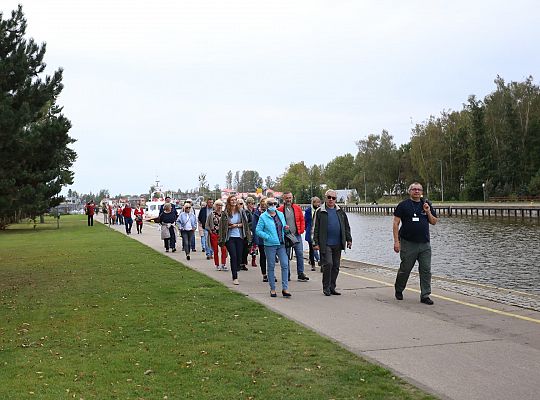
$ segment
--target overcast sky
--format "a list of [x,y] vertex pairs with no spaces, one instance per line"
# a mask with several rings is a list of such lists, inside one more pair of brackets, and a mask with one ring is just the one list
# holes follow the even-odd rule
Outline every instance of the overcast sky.
[[[196,188],[200,172],[206,172],[209,184],[224,186],[226,171],[256,170],[263,177],[281,175],[290,163],[303,161],[308,165],[326,163],[345,153],[356,154],[356,141],[387,129],[398,145],[409,141],[411,126],[445,110],[460,110],[470,93],[482,98],[494,89],[493,81],[498,73],[506,80],[520,81],[532,74],[538,82],[540,25],[538,19],[540,4],[536,1],[316,1],[224,1],[134,1],[22,0],[28,23],[27,35],[47,44],[46,60],[49,73],[63,66],[65,87],[58,102],[73,125],[70,135],[78,141],[73,146],[78,154],[73,189],[83,193],[108,188],[112,194],[145,193],[158,176],[166,190]],[[0,8],[5,18],[21,1],[2,0]]]

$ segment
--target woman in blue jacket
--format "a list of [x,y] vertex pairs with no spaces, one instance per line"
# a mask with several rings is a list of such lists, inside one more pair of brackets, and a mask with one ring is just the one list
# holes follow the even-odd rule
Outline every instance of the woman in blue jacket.
[[285,248],[285,232],[288,228],[283,213],[277,210],[277,202],[273,197],[266,200],[267,211],[260,215],[255,231],[257,236],[262,240],[266,257],[268,280],[270,287],[270,293],[271,297],[276,297],[275,268],[276,255],[278,256],[281,267],[282,293],[284,297],[291,297],[291,293],[288,290],[289,260]]

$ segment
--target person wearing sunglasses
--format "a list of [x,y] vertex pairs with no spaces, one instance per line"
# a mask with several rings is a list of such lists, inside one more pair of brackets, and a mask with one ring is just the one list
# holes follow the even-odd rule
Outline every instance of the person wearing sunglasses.
[[278,256],[281,269],[282,291],[282,295],[287,298],[291,297],[291,293],[288,290],[289,261],[285,247],[285,232],[289,229],[284,214],[277,209],[277,201],[273,198],[268,198],[266,201],[267,210],[260,215],[255,231],[257,236],[264,242],[264,251],[266,255],[266,264],[271,297],[277,297],[276,291],[275,272],[276,255]]
[[293,203],[293,194],[290,192],[284,192],[283,197],[284,204],[277,209],[284,214],[290,233],[296,237],[296,242],[292,248],[294,250],[296,258],[297,276],[298,281],[303,282],[309,281],[309,278],[304,273],[304,260],[302,236],[305,230],[305,221],[303,211],[298,205]]
[[323,269],[322,286],[324,296],[341,295],[336,289],[336,283],[339,272],[341,254],[342,250],[349,249],[352,247],[352,238],[348,218],[345,212],[336,204],[337,194],[334,190],[328,189],[325,194],[325,201],[316,211],[314,217],[314,225],[312,239],[313,249],[319,251]]
[[192,205],[186,202],[183,208],[183,210],[179,215],[176,222],[181,234],[182,240],[182,246],[184,251],[186,255],[186,259],[190,260],[191,242],[194,237],[197,226],[197,221],[194,213],[192,213]]
[[395,296],[397,300],[403,300],[403,294],[411,271],[417,260],[419,265],[420,289],[421,289],[420,300],[423,304],[434,305],[429,296],[431,292],[431,253],[429,225],[435,225],[438,221],[436,213],[431,204],[422,198],[423,190],[421,183],[415,182],[408,187],[409,198],[400,202],[394,211],[393,227],[394,251],[400,254],[401,263],[395,280]]

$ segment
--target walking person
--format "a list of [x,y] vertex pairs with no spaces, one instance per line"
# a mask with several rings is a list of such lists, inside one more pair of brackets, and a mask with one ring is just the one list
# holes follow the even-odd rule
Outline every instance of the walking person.
[[163,212],[159,214],[158,219],[160,226],[161,237],[164,241],[165,251],[169,253],[169,249],[172,249],[172,253],[176,251],[176,236],[175,227],[176,217],[176,213],[172,211],[172,207],[173,207],[171,203],[165,203],[163,208]]
[[251,241],[251,232],[248,225],[247,217],[244,210],[238,207],[236,196],[233,195],[227,198],[226,206],[220,221],[219,234],[219,244],[225,244],[230,255],[230,261],[233,284],[238,285],[238,273],[243,252],[244,246],[244,240]]
[[[223,202],[219,199],[214,202],[214,209],[209,213],[205,224],[205,228],[208,233],[209,241],[207,245],[211,246],[216,270],[221,271],[227,271],[226,261],[228,253],[225,245],[219,245],[219,227],[222,215],[223,206]],[[221,257],[221,264],[220,261],[220,255]]]
[[275,258],[278,257],[281,268],[282,294],[285,297],[291,297],[291,293],[288,291],[289,261],[285,246],[285,233],[288,228],[285,217],[283,213],[277,210],[277,201],[273,198],[268,198],[266,201],[267,208],[265,212],[260,215],[255,229],[257,236],[264,242],[264,250],[266,255],[268,279],[271,297],[276,297]]
[[[254,230],[256,225],[253,224],[253,215],[256,210],[255,203],[255,199],[250,196],[246,198],[245,204],[246,204],[245,210],[248,218],[250,229],[252,233],[252,238],[254,235]],[[251,256],[251,267],[257,267],[256,259],[257,251],[257,246],[254,242],[249,244],[247,249],[247,253]],[[245,260],[247,265],[247,254]]]
[[292,234],[296,237],[297,241],[292,248],[295,254],[297,271],[297,279],[301,282],[306,282],[310,279],[304,274],[304,264],[303,243],[301,235],[305,232],[305,223],[303,211],[298,205],[293,203],[293,196],[291,192],[285,192],[283,195],[284,204],[278,208],[278,211],[282,212],[284,215],[291,234]]
[[109,218],[108,217],[108,208],[106,203],[103,203],[102,209],[103,219],[104,219],[103,222],[105,224],[107,224]]
[[352,247],[352,239],[349,222],[346,213],[336,204],[337,194],[334,190],[327,190],[325,194],[325,201],[317,210],[314,217],[314,225],[312,241],[314,250],[319,250],[323,269],[323,275],[322,280],[323,292],[325,296],[336,295],[341,295],[336,289],[336,283],[339,272],[341,254],[342,250],[349,249]]
[[[196,217],[196,214],[193,203],[193,200],[188,198],[185,202],[184,205],[184,207],[187,203],[190,207],[190,212],[194,215],[192,216]],[[194,234],[190,240],[191,251],[194,252],[198,251],[196,249],[195,235]],[[195,231],[197,228],[197,226],[195,226]]]
[[160,206],[159,211],[160,215],[164,210],[164,206],[168,203],[171,204],[171,209],[175,215],[175,220],[178,216],[178,212],[175,205],[173,204],[172,203],[171,198],[170,196],[166,196],[164,201],[166,202]]
[[210,231],[206,229],[206,224],[209,214],[213,211],[214,207],[214,202],[212,198],[207,198],[205,206],[200,209],[198,216],[198,220],[200,225],[201,235],[201,241],[204,252],[205,251],[207,260],[211,259],[213,255],[213,250],[212,246],[210,242]]
[[433,301],[428,297],[431,293],[431,253],[429,225],[435,225],[438,221],[436,213],[431,204],[422,198],[423,191],[422,184],[414,182],[408,187],[409,198],[399,203],[394,212],[393,227],[394,251],[400,254],[401,263],[395,280],[395,298],[403,301],[403,294],[411,271],[417,260],[419,265],[420,287],[421,291],[420,301],[425,304],[432,305]]
[[85,214],[87,215],[88,225],[89,226],[93,226],[93,219],[95,212],[95,208],[96,208],[95,204],[91,199],[85,206]]
[[252,220],[253,240],[253,246],[258,250],[259,254],[259,263],[261,271],[263,278],[263,282],[268,282],[267,270],[266,261],[266,257],[264,244],[264,240],[257,235],[256,230],[257,225],[261,214],[265,212],[267,207],[266,204],[266,197],[262,197],[259,204],[258,208],[254,210]]
[[197,225],[197,221],[195,215],[191,211],[192,207],[191,204],[186,202],[183,208],[183,210],[179,215],[176,221],[181,234],[182,240],[182,248],[186,255],[186,259],[190,261],[191,242],[194,237],[195,232]]
[[110,225],[115,225],[116,223],[116,214],[115,210],[110,203],[108,206],[109,224]]
[[[248,239],[244,238],[244,245],[241,259],[240,264],[240,269],[246,271],[248,270],[247,265],[247,260],[249,252],[250,244],[247,240]],[[245,204],[243,199],[238,199],[237,201],[238,207],[244,211],[248,221],[249,230],[251,231],[251,215],[246,209]]]
[[123,212],[122,206],[120,205],[118,205],[117,212],[116,211],[117,217],[117,223],[120,225],[124,225],[124,221],[122,212]]
[[[319,252],[313,249],[312,238],[313,218],[316,211],[320,206],[321,202],[320,198],[315,196],[311,200],[311,206],[306,209],[304,213],[305,225],[305,240],[308,244],[309,248],[309,262],[312,271],[316,271],[315,262],[320,263]],[[322,266],[321,271],[322,273]]]
[[144,210],[140,204],[140,202],[134,212],[136,225],[137,231],[138,234],[142,234],[143,224]]
[[122,211],[122,214],[124,221],[127,236],[131,234],[132,224],[133,226],[132,210],[131,206],[128,202],[124,207]]

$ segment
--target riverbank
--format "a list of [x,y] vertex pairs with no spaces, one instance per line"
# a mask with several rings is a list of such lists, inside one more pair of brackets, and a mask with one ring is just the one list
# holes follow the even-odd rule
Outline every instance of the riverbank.
[[[60,230],[52,220],[34,230],[31,225],[17,225],[0,234],[0,399],[110,398],[115,399],[319,399],[342,398],[391,399],[429,399],[433,398],[403,381],[387,370],[369,363],[314,332],[273,312],[263,305],[221,284],[219,279],[205,276],[179,262],[183,260],[180,253],[163,254],[155,226],[147,225],[143,235],[127,237],[114,231],[123,232],[123,227],[86,226],[85,216],[61,217]],[[209,266],[201,253],[194,253],[193,257],[204,269]],[[281,297],[275,300],[293,308],[298,304]]]
[[[419,303],[419,292],[413,280],[408,288],[403,301],[394,300],[393,277],[380,273],[372,268],[345,265],[338,280],[338,288],[344,295],[327,297],[322,295],[319,271],[309,272],[310,282],[291,282],[292,299],[269,298],[267,285],[261,282],[260,272],[256,267],[240,273],[240,286],[232,285],[230,273],[216,271],[201,252],[193,253],[190,261],[185,261],[185,256],[178,253],[167,253],[168,257],[182,262],[265,306],[339,343],[353,352],[392,370],[395,374],[441,398],[465,400],[475,399],[504,400],[512,399],[537,400],[537,383],[540,379],[538,365],[540,361],[539,312],[445,290],[436,280],[433,286],[434,307]],[[148,224],[144,235],[131,235],[135,239],[162,253],[162,242],[154,225]],[[115,226],[115,230],[122,231],[123,227]]]

